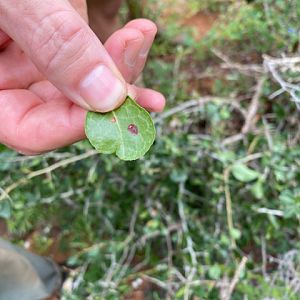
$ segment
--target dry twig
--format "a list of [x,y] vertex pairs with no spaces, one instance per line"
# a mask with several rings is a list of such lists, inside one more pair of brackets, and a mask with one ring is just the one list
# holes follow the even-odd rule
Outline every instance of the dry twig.
[[286,73],[291,72],[295,74],[300,73],[300,56],[292,57],[275,58],[265,55],[264,58],[264,64],[266,68],[272,75],[275,80],[282,87],[277,91],[275,92],[268,98],[273,99],[278,96],[284,92],[287,92],[295,103],[298,109],[300,109],[300,98],[299,94],[300,92],[299,77],[294,80],[290,77],[286,78]]
[[244,256],[238,266],[230,283],[227,282],[227,277],[225,280],[225,284],[221,285],[221,291],[220,296],[221,300],[230,300],[234,290],[239,280],[240,276],[244,269],[248,260],[248,258]]
[[50,173],[59,168],[64,167],[68,165],[95,155],[98,153],[96,150],[90,150],[85,153],[78,155],[72,157],[58,162],[50,166],[40,170],[29,173],[28,175],[15,182],[2,190],[1,189],[0,202],[2,201],[9,196],[10,193],[21,185],[26,184],[30,179],[46,174]]
[[265,72],[264,68],[260,65],[256,64],[242,64],[234,62],[220,51],[216,49],[211,50],[217,57],[221,59],[225,63],[220,67],[227,69],[235,69],[241,73],[248,76],[255,77],[260,74],[264,74]]
[[230,299],[233,292],[239,280],[239,278],[241,274],[245,267],[248,260],[248,258],[247,257],[243,257],[235,272],[234,276],[230,284],[228,292],[228,299]]
[[263,90],[264,83],[266,79],[264,76],[259,79],[259,80],[256,87],[254,96],[253,97],[250,104],[242,131],[243,134],[247,134],[252,128],[255,122],[255,117],[256,117],[259,105],[259,100],[262,94]]

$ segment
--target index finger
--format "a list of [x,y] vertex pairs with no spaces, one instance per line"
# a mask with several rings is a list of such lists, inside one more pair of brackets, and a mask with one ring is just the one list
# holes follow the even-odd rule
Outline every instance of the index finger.
[[86,109],[105,112],[114,109],[123,102],[127,94],[126,83],[107,51],[86,23],[67,1],[55,0],[48,1],[42,0],[11,0],[9,1],[0,1],[0,26],[9,36],[13,38],[30,58],[41,72],[48,79],[71,100]]

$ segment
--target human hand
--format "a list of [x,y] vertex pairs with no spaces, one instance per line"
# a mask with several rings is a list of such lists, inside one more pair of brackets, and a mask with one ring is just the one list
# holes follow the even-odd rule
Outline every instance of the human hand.
[[[19,36],[20,32],[4,24],[1,17],[0,26],[17,41],[30,56],[25,55],[14,42],[0,55],[0,74],[4,74],[0,80],[0,104],[2,108],[0,112],[0,141],[15,149],[27,154],[34,154],[51,150],[74,142],[84,138],[84,122],[86,111],[78,106],[80,105],[85,108],[104,111],[112,109],[121,103],[124,99],[119,100],[113,88],[116,101],[108,103],[113,97],[109,95],[112,84],[108,83],[101,88],[100,84],[96,85],[97,94],[91,93],[91,82],[87,82],[89,86],[85,92],[88,96],[83,97],[80,90],[81,74],[86,75],[81,71],[91,68],[92,64],[104,63],[113,69],[120,82],[133,82],[137,75],[141,72],[145,62],[147,53],[152,43],[156,30],[154,24],[145,20],[132,21],[110,38],[105,45],[106,51],[103,47],[96,50],[95,44],[99,46],[99,42],[85,25],[78,21],[83,29],[77,35],[67,38],[66,32],[70,33],[70,29],[63,28],[56,25],[55,38],[48,35],[47,44],[48,48],[34,36],[31,43]],[[138,102],[149,110],[160,111],[164,105],[164,98],[158,92],[130,87],[128,92],[136,95]],[[38,25],[41,29],[36,31],[41,40],[46,41],[39,31],[47,27],[45,23],[52,26],[53,18],[65,13],[76,19],[70,7],[67,11],[60,12],[56,11]],[[48,47],[55,55],[50,64],[44,59],[44,53],[50,59]],[[28,35],[32,27],[31,20],[27,21],[24,33]],[[0,2],[0,15],[3,14],[3,4]],[[82,42],[81,37],[87,47],[81,50]],[[44,49],[42,56],[37,49]],[[122,97],[127,94],[127,88],[125,84],[125,93]],[[59,90],[68,95],[67,99]],[[103,88],[107,93],[101,95]],[[80,45],[76,51],[76,42]],[[120,75],[118,68],[123,75],[124,79]],[[44,80],[49,77],[51,82]],[[98,78],[98,83],[104,78]],[[38,54],[43,57],[34,57]],[[35,47],[37,40],[39,45]],[[38,71],[35,65],[42,71]],[[99,99],[105,101],[95,101]]]

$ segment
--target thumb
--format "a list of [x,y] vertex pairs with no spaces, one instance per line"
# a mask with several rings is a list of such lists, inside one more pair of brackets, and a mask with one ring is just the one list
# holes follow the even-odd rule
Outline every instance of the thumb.
[[12,0],[8,1],[0,1],[0,26],[22,49],[26,53],[45,77],[49,80],[71,100],[86,109],[104,112],[114,109],[123,102],[127,94],[125,81],[102,44],[84,21],[66,0],[22,0]]

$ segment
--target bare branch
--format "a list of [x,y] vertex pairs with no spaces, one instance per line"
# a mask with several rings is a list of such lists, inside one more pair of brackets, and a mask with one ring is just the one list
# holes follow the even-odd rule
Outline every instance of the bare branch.
[[265,72],[264,68],[260,65],[256,64],[242,64],[234,62],[220,51],[216,49],[212,49],[212,51],[217,57],[221,59],[225,63],[220,67],[227,69],[235,69],[241,73],[248,76],[254,77],[260,74],[264,74]]
[[50,166],[40,170],[29,173],[28,175],[15,182],[6,188],[1,191],[0,200],[0,202],[4,200],[11,192],[20,186],[27,183],[30,179],[46,174],[50,173],[59,168],[64,167],[68,165],[95,155],[98,153],[96,150],[90,150],[85,153],[78,155],[72,157],[58,162]]
[[221,295],[220,295],[222,300],[230,300],[234,290],[239,280],[240,276],[244,269],[248,260],[248,258],[244,256],[238,266],[230,283],[228,282],[228,278],[224,278],[223,283],[221,283]]
[[247,113],[246,119],[244,125],[242,129],[242,133],[245,134],[249,132],[255,122],[255,117],[256,117],[259,105],[259,100],[262,94],[263,90],[263,87],[266,79],[264,76],[259,79],[259,80],[256,87],[254,96],[253,97]]
[[272,75],[275,80],[282,88],[278,91],[277,91],[270,96],[271,99],[275,98],[283,92],[287,92],[291,97],[292,101],[294,101],[298,109],[300,109],[300,97],[299,95],[300,91],[300,87],[299,82],[296,82],[290,78],[286,79],[284,77],[287,72],[300,73],[300,56],[293,57],[273,58],[264,54],[264,64],[266,68]]

